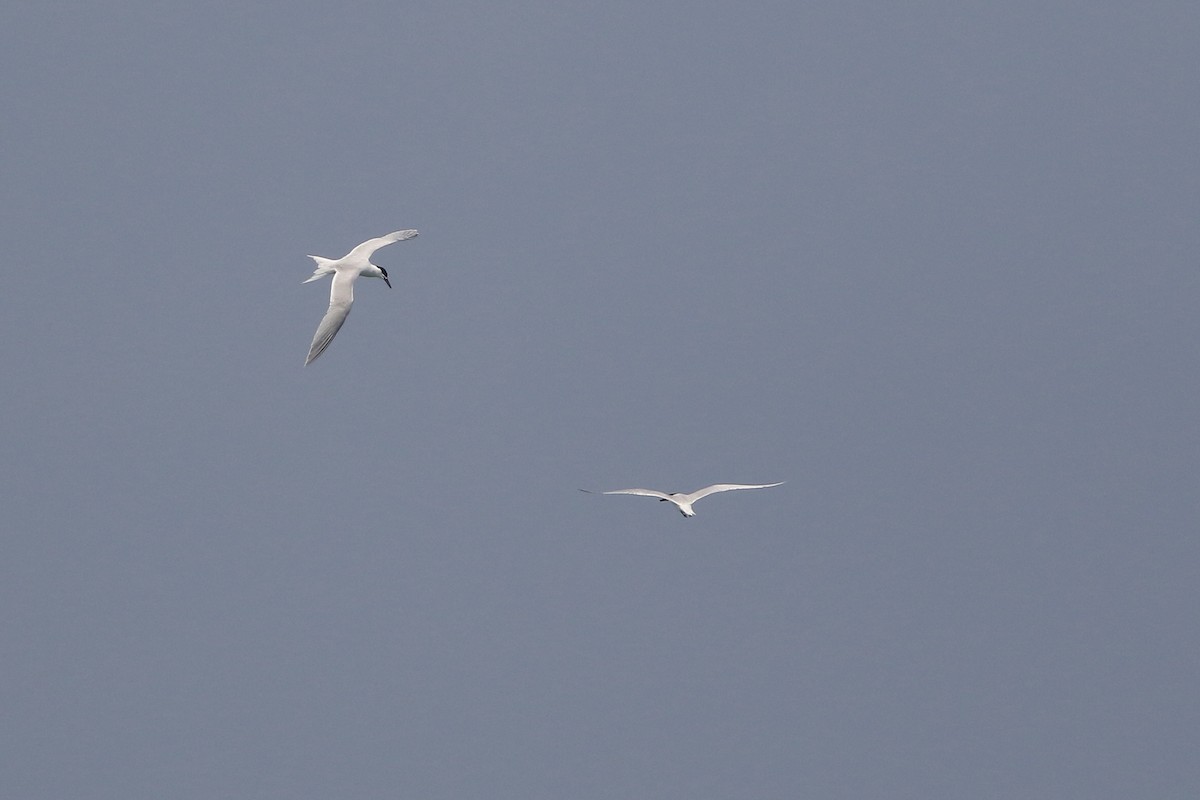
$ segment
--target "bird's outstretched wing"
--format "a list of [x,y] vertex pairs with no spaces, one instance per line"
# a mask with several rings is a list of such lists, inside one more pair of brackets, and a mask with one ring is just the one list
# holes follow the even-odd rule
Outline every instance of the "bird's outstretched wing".
[[692,503],[711,494],[727,491],[743,489],[751,489],[770,488],[781,485],[785,482],[757,485],[733,484],[715,484],[695,491],[687,495]]
[[305,367],[322,354],[345,322],[353,302],[353,283],[358,274],[351,272],[337,272],[332,282],[329,306],[316,331],[305,363]]
[[635,488],[633,489],[627,489],[607,491],[601,492],[601,494],[610,495],[622,494],[654,497],[663,500],[671,500],[671,496],[661,491],[646,489]]
[[356,246],[343,260],[350,261],[359,259],[368,260],[375,251],[389,244],[417,237],[419,231],[410,229],[390,233],[384,236],[368,240]]

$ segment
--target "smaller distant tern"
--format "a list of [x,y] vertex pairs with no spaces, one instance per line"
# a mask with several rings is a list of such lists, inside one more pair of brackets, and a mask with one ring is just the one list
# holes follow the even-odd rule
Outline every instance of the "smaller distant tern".
[[377,250],[391,243],[413,238],[418,235],[418,230],[402,230],[365,241],[354,248],[345,256],[335,260],[318,256],[308,255],[318,264],[313,274],[304,283],[316,280],[328,274],[333,274],[329,306],[314,336],[305,363],[305,367],[322,354],[346,320],[353,302],[353,282],[360,276],[382,278],[391,289],[386,269],[370,263],[370,256]]
[[[685,517],[695,516],[692,506],[695,502],[711,494],[733,490],[770,488],[778,486],[785,482],[757,485],[729,484],[716,484],[688,493],[666,493],[655,490],[637,488],[599,492],[600,494],[611,495],[624,494],[654,497],[662,501],[668,501],[675,504]],[[597,493],[582,489],[588,493]]]

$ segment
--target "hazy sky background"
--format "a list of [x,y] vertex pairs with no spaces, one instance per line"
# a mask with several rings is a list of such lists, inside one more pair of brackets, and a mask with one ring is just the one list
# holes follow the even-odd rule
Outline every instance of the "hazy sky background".
[[[1200,10],[1185,2],[449,3],[8,3],[0,25],[5,290],[1,301],[0,796],[25,800],[211,798],[1194,798],[1200,795],[1200,485],[1200,323]],[[395,288],[360,280],[354,312],[326,354],[302,368],[329,286],[309,283],[309,253],[338,258],[362,240],[410,226],[422,235],[377,253]],[[780,488],[705,499],[692,520],[648,498],[587,496],[576,490],[786,481]]]

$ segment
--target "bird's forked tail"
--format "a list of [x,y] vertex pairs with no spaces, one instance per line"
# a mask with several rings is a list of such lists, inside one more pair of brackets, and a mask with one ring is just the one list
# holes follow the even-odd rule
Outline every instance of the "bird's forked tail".
[[336,271],[330,266],[335,260],[313,255],[307,256],[313,259],[317,265],[312,276],[311,276],[302,283],[311,282]]

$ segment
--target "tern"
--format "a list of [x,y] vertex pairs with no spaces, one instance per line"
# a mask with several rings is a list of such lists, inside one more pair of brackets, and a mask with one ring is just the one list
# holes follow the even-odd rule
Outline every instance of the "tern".
[[[736,484],[716,484],[688,493],[666,493],[656,490],[636,488],[599,492],[600,494],[611,495],[624,494],[654,497],[660,500],[674,503],[685,517],[696,516],[692,506],[695,502],[711,494],[733,490],[770,488],[778,486],[785,482],[756,485]],[[584,489],[588,493],[597,493]]]
[[389,244],[418,236],[418,230],[402,230],[368,240],[355,247],[346,255],[337,260],[311,255],[317,266],[312,276],[302,283],[314,281],[328,274],[333,274],[329,306],[314,336],[305,363],[305,367],[322,354],[344,323],[350,311],[353,301],[353,284],[358,276],[382,278],[391,289],[386,269],[370,263],[370,256],[377,250]]

